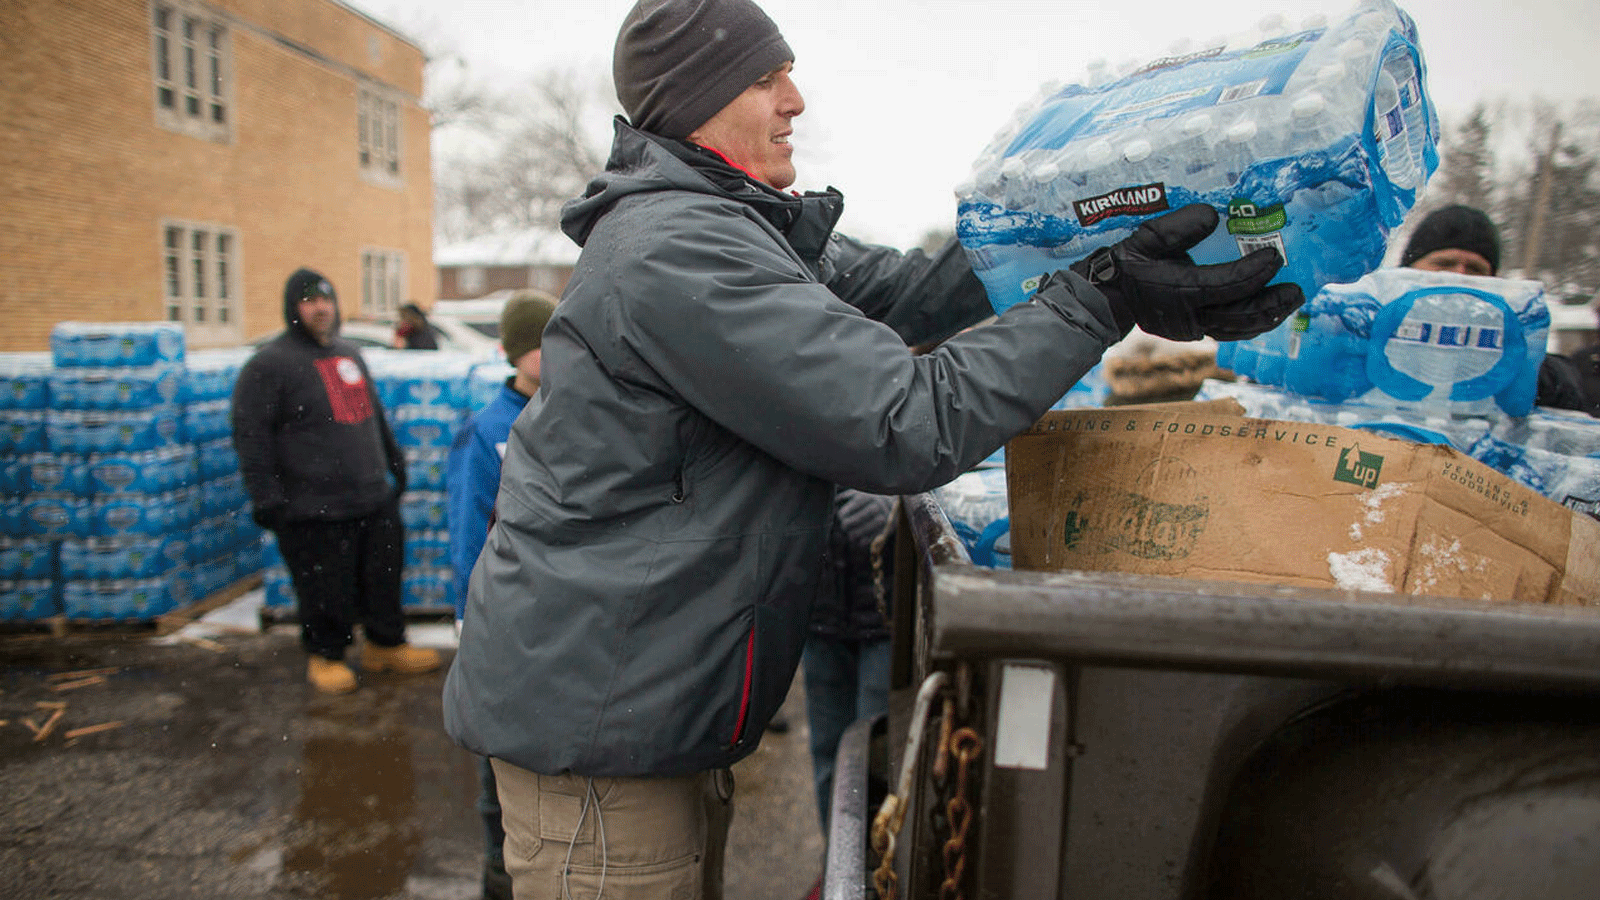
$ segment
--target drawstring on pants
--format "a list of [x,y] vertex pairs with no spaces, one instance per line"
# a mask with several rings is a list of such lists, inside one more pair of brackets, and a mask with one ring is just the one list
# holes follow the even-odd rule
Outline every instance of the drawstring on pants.
[[593,777],[588,777],[583,805],[569,845],[562,875],[562,888],[564,900],[573,900],[569,887],[569,878],[571,870],[571,858],[582,826],[592,805],[596,816],[597,830],[601,855],[601,868],[599,882],[594,900],[602,900],[608,862],[606,840],[601,805],[593,787]]

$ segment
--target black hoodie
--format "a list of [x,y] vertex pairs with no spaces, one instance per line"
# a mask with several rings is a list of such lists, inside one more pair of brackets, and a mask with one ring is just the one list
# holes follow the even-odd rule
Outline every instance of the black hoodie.
[[334,337],[326,346],[317,342],[297,316],[297,306],[306,284],[319,284],[331,298],[333,290],[319,274],[302,268],[287,281],[284,304],[286,330],[262,346],[242,368],[233,395],[231,413],[234,443],[256,521],[271,528],[293,521],[353,519],[369,514],[398,498],[406,483],[405,460],[389,427],[366,366],[355,346],[337,337],[337,313]]

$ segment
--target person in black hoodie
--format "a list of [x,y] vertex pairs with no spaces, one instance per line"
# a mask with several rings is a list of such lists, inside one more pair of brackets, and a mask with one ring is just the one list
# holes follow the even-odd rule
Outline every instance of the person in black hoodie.
[[232,397],[232,434],[255,522],[274,532],[295,588],[302,643],[309,654],[308,679],[318,689],[332,694],[355,690],[357,678],[342,660],[359,622],[366,639],[360,665],[365,671],[425,672],[439,668],[437,651],[409,647],[405,640],[405,621],[401,606],[401,573],[404,536],[398,501],[406,486],[406,463],[385,417],[364,362],[356,348],[338,337],[340,319],[335,291],[325,276],[303,267],[287,279],[284,297],[285,331],[262,346],[242,368]]

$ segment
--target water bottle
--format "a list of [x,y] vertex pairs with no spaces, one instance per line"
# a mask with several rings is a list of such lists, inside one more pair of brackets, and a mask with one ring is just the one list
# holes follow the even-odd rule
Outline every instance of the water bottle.
[[1415,186],[1413,159],[1398,87],[1393,76],[1386,68],[1379,71],[1373,94],[1373,119],[1374,139],[1377,143],[1381,167],[1388,178],[1395,186],[1404,190],[1412,190]]
[[1411,160],[1413,173],[1423,171],[1426,124],[1417,72],[1408,53],[1403,48],[1397,47],[1384,54],[1383,69],[1394,81]]

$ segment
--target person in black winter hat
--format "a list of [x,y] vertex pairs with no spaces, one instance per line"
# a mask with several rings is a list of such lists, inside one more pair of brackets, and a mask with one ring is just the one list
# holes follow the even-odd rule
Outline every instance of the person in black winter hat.
[[1500,241],[1498,231],[1487,215],[1478,209],[1462,205],[1451,205],[1435,211],[1425,217],[1412,234],[1400,259],[1401,266],[1430,271],[1451,271],[1466,275],[1491,276],[1498,274],[1500,258]]
[[406,487],[406,465],[358,349],[338,337],[339,313],[335,289],[321,273],[302,267],[287,278],[284,296],[285,331],[261,347],[241,369],[231,401],[232,435],[255,522],[273,532],[294,586],[302,644],[309,654],[308,681],[324,693],[343,693],[356,689],[356,676],[343,661],[358,623],[366,639],[360,663],[364,671],[426,672],[441,665],[437,651],[409,647],[406,642],[400,579],[404,538],[397,500]]
[[1270,248],[1223,265],[1197,266],[1187,253],[1218,226],[1217,210],[1196,204],[1144,222],[1131,237],[1047,276],[1030,301],[995,313],[961,246],[952,240],[932,255],[865,244],[833,230],[844,208],[838,190],[796,193],[791,138],[806,104],[793,77],[794,52],[771,19],[752,0],[637,0],[622,22],[613,51],[620,116],[606,170],[562,210],[562,230],[583,248],[572,278],[543,333],[541,401],[518,416],[507,439],[494,522],[472,572],[458,649],[442,697],[447,732],[493,764],[505,831],[505,863],[520,896],[718,897],[733,790],[730,766],[754,751],[794,680],[825,569],[836,487],[889,496],[931,490],[971,468],[1033,423],[1135,325],[1167,338],[1241,340],[1275,327],[1303,300],[1294,284],[1270,285],[1283,260]]
[[[1487,277],[1497,276],[1501,257],[1501,244],[1498,229],[1483,211],[1464,205],[1450,205],[1428,214],[1418,225],[1409,239],[1400,259],[1401,267]],[[1600,415],[1600,362],[1593,352],[1588,352],[1572,358],[1548,352],[1541,363],[1537,376],[1536,405],[1583,411],[1593,415]]]

